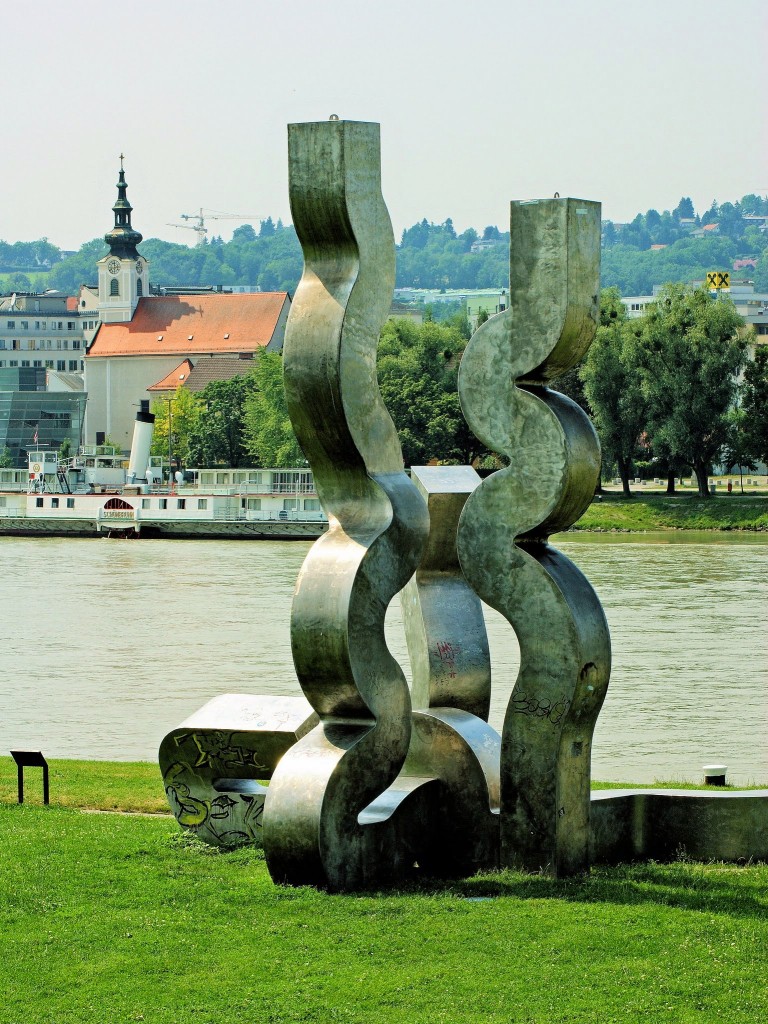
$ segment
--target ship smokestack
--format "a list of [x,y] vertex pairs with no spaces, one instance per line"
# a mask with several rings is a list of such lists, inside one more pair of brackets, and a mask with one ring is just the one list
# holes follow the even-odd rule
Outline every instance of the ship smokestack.
[[147,471],[154,426],[155,416],[149,412],[149,401],[142,400],[140,409],[136,416],[128,470],[128,478],[130,482],[147,480]]

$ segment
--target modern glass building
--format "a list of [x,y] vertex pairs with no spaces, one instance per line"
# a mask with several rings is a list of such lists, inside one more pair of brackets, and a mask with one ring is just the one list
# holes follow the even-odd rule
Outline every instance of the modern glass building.
[[13,466],[23,468],[27,465],[27,454],[30,449],[58,450],[65,438],[69,438],[74,453],[81,443],[86,397],[85,392],[71,391],[46,391],[46,368],[26,367],[22,368],[0,368],[0,456],[7,449]]

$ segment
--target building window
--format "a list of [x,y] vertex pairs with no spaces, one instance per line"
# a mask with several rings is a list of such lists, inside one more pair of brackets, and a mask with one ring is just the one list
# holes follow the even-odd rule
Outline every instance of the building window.
[[22,330],[28,330],[29,328],[29,322],[27,321],[21,321],[20,324]]
[[137,279],[136,290],[137,297],[143,297],[143,284],[141,279]]
[[178,499],[177,500],[177,509],[181,510],[185,510],[186,508],[186,499],[180,498]]
[[33,362],[33,366],[36,367],[42,367],[42,360],[34,360]]
[[167,505],[168,505],[167,499],[163,498],[162,498],[160,499],[159,500],[159,508],[162,509],[167,509]]
[[43,498],[41,497],[37,497],[35,503],[35,507],[40,508],[44,507],[43,506]]
[[30,365],[30,361],[28,360],[22,360],[21,362],[21,366],[24,367],[29,367]]
[[18,367],[18,360],[10,360],[9,363],[9,367]]
[[18,340],[14,339],[13,341],[12,339],[12,349],[15,350],[19,350],[20,346],[20,344]]
[[66,499],[66,507],[69,509],[73,509],[75,506],[75,499],[71,497]]
[[60,372],[66,370],[66,364],[64,360],[57,360],[56,365],[56,369]]
[[112,279],[110,283],[110,296],[119,296],[119,284],[117,279]]
[[208,506],[208,502],[207,498],[199,498],[197,501],[197,506],[198,510],[206,510]]
[[52,369],[54,364],[52,360],[46,360],[45,363],[45,367],[48,369]]
[[69,372],[78,372],[78,360],[69,360]]
[[6,344],[5,339],[0,339],[0,349],[4,350],[6,348]]
[[9,320],[8,322],[7,320],[7,328],[10,329],[15,329],[15,321],[13,321]]
[[74,322],[68,320],[67,325],[67,330],[71,332],[74,328]]
[[80,340],[76,339],[74,339],[72,343],[72,346],[73,350],[79,350],[81,346]]
[[55,497],[51,499],[51,508],[55,509],[59,508],[59,497]]
[[141,509],[149,509],[151,505],[151,499],[147,498],[142,498],[141,503]]

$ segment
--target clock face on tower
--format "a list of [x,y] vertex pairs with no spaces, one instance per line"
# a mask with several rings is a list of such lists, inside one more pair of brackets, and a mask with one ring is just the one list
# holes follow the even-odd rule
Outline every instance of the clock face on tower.
[[142,264],[140,260],[136,260],[136,270],[137,274],[141,274],[143,269],[143,268]]
[[111,275],[115,275],[119,272],[120,268],[120,262],[116,259],[111,259],[107,264],[107,268]]

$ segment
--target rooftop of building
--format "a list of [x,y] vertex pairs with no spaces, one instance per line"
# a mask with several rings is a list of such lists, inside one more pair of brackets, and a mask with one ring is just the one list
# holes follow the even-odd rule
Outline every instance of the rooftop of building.
[[287,292],[264,292],[252,294],[232,294],[220,293],[189,296],[152,296],[139,299],[132,321],[102,324],[89,349],[87,358],[129,355],[177,355],[182,356],[250,352],[266,347],[273,337],[289,297]]

